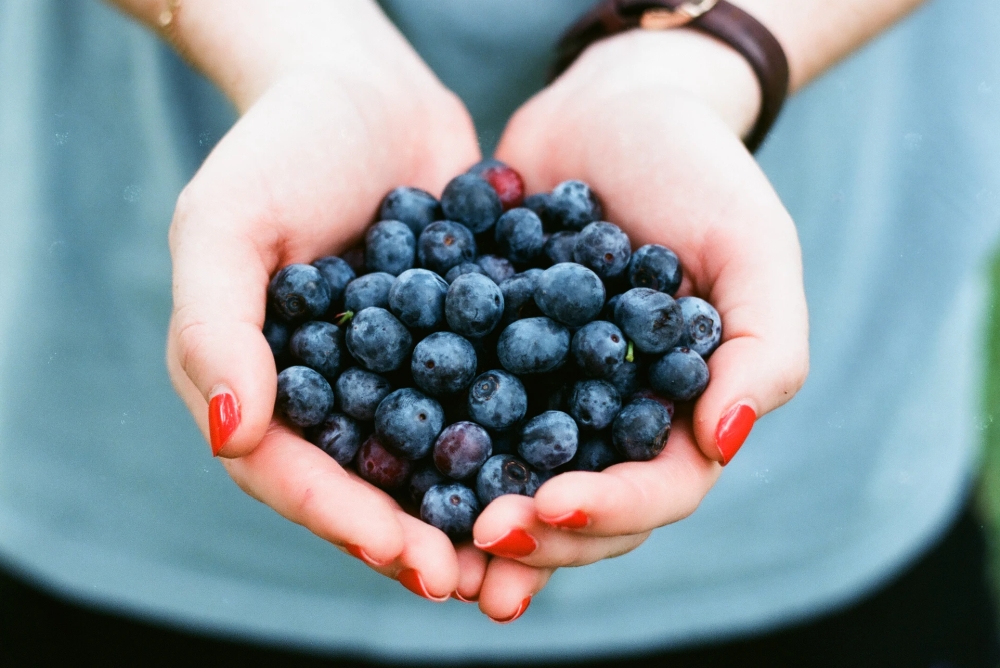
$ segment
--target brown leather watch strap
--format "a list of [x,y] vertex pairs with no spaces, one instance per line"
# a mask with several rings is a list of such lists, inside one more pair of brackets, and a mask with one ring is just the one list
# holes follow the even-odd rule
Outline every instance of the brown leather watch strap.
[[724,0],[602,0],[565,32],[558,44],[552,79],[562,73],[590,44],[603,38],[634,28],[663,29],[685,26],[707,33],[732,47],[749,62],[761,86],[762,98],[759,116],[744,144],[753,152],[757,149],[776,119],[787,95],[789,82],[788,62],[780,44],[771,32],[749,14]]

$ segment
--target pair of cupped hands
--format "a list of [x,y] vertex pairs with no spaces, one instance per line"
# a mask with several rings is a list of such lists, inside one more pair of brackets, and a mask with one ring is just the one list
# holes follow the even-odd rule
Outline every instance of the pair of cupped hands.
[[[207,439],[214,428],[219,458],[235,482],[248,494],[414,592],[436,601],[453,597],[473,603],[495,622],[515,619],[558,567],[579,566],[626,553],[640,546],[652,530],[690,515],[713,485],[756,419],[788,401],[803,384],[808,366],[807,318],[798,241],[793,222],[740,138],[756,117],[759,93],[749,67],[728,48],[687,30],[656,34],[634,31],[593,45],[561,77],[523,105],[510,120],[495,155],[522,174],[528,193],[546,191],[565,179],[582,179],[601,196],[607,219],[623,227],[635,244],[662,243],[678,253],[686,275],[679,294],[697,294],[715,305],[723,320],[723,342],[708,361],[712,381],[691,412],[678,414],[665,450],[652,461],[620,464],[600,473],[570,472],[551,479],[531,498],[508,494],[486,507],[474,527],[473,541],[455,546],[443,532],[406,513],[388,494],[368,484],[272,416],[276,386],[275,362],[262,333],[268,279],[282,266],[341,252],[360,241],[383,196],[396,185],[413,185],[438,195],[446,183],[481,158],[472,121],[458,98],[445,88],[387,21],[372,40],[345,31],[340,43],[353,54],[324,62],[294,61],[257,86],[245,79],[230,82],[242,117],[219,143],[179,198],[169,237],[174,266],[174,305],[167,354],[172,380]],[[212,399],[226,414],[223,426],[209,416]]]

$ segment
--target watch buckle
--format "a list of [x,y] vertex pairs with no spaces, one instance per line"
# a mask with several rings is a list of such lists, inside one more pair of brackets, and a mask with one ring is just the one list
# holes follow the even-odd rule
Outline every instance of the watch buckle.
[[648,30],[664,30],[678,28],[683,26],[698,18],[709,11],[716,5],[718,0],[690,0],[673,9],[667,8],[654,8],[645,10],[640,19],[640,28]]

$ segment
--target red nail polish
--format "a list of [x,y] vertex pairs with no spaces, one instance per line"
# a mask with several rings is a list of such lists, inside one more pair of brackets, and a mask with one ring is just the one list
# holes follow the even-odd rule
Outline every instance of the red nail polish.
[[528,556],[536,550],[538,545],[536,540],[522,528],[514,528],[501,538],[487,544],[473,543],[480,549],[486,551],[496,556],[514,559]]
[[223,392],[212,397],[209,403],[209,428],[211,445],[213,456],[216,456],[238,427],[241,419],[239,407],[233,394],[228,392]]
[[522,616],[529,606],[531,602],[531,597],[529,596],[524,599],[515,613],[510,618],[501,619],[489,618],[494,622],[500,624],[507,624],[512,622]]
[[718,425],[716,433],[716,442],[722,458],[723,465],[729,463],[746,440],[757,418],[755,411],[749,406],[745,404],[739,404],[732,408],[723,416]]
[[556,527],[570,529],[580,529],[586,527],[589,523],[589,517],[582,511],[576,510],[554,519],[540,518],[546,523]]
[[457,590],[451,594],[451,597],[461,602],[466,603],[474,603],[478,601],[478,597],[471,599],[467,599],[463,597]]
[[383,563],[375,560],[368,555],[363,549],[356,545],[350,544],[343,546],[347,552],[372,567],[379,567],[387,565],[388,562]]
[[431,601],[442,602],[448,599],[449,595],[438,597],[431,595],[424,584],[419,572],[411,568],[405,569],[399,573],[398,580],[402,585],[412,592]]

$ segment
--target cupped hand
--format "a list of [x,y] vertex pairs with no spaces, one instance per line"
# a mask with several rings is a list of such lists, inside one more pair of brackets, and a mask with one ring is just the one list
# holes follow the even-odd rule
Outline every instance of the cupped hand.
[[788,401],[803,384],[808,369],[808,328],[798,241],[793,222],[740,138],[754,121],[759,95],[752,73],[739,56],[709,38],[684,31],[656,34],[635,31],[592,46],[566,73],[517,112],[504,133],[496,156],[522,173],[529,193],[545,191],[567,178],[586,180],[604,201],[605,217],[623,227],[636,246],[658,242],[677,252],[686,276],[679,294],[701,295],[717,308],[723,321],[723,342],[708,360],[712,380],[691,411],[679,411],[664,451],[650,462],[620,463],[600,473],[576,472],[558,475],[543,485],[534,498],[502,496],[485,509],[474,528],[475,544],[496,556],[489,564],[479,596],[480,607],[493,618],[507,617],[543,586],[554,568],[587,564],[636,549],[654,529],[692,514],[745,439],[755,420]]
[[213,151],[179,198],[170,232],[174,303],[166,357],[174,385],[234,481],[248,494],[427,598],[445,598],[459,586],[461,569],[478,589],[487,557],[470,545],[457,551],[444,534],[404,512],[389,496],[346,470],[283,423],[272,419],[276,388],[276,366],[262,332],[268,279],[282,266],[341,252],[360,239],[386,192],[403,183],[439,194],[446,181],[480,158],[476,137],[468,114],[457,98],[447,91],[377,11],[371,11],[359,25],[331,27],[330,44],[339,44],[338,28],[352,55],[318,62],[299,57],[264,84],[241,82],[238,90],[261,91],[251,100],[236,100],[246,111]]

